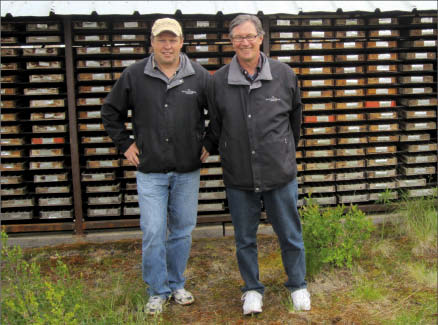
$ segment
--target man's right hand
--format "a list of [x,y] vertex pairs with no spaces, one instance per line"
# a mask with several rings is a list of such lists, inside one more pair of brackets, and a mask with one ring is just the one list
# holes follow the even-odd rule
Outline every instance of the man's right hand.
[[203,145],[200,159],[202,163],[206,163],[205,162],[209,156],[209,153]]
[[130,145],[130,146],[126,151],[124,154],[128,161],[136,167],[138,167],[139,163],[139,157],[138,159],[139,153],[139,151],[137,146],[135,142]]

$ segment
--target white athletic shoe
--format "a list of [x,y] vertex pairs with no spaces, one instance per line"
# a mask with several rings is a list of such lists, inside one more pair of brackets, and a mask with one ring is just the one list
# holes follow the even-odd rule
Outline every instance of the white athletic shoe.
[[174,298],[175,302],[181,305],[189,305],[193,303],[194,303],[195,300],[192,293],[183,288],[177,290],[172,293],[172,297]]
[[148,302],[145,307],[145,312],[149,315],[154,315],[162,313],[164,304],[166,303],[166,299],[164,299],[160,296],[156,295],[158,296],[150,296]]
[[258,292],[254,290],[250,290],[245,292],[242,296],[241,300],[244,301],[243,308],[243,314],[246,315],[250,314],[261,313],[262,311],[263,301],[262,303],[263,296]]
[[311,309],[311,305],[310,294],[306,288],[302,289],[300,289],[295,291],[291,293],[291,297],[293,302],[294,308],[297,311],[307,311]]

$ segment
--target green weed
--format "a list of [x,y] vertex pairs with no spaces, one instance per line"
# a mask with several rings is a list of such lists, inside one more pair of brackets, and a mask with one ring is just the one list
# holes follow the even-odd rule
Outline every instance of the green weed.
[[407,236],[415,245],[413,252],[420,256],[430,250],[431,250],[436,252],[437,248],[438,216],[437,210],[438,204],[438,187],[432,196],[426,197],[412,198],[408,197],[406,193],[403,194],[402,199],[398,204],[398,210],[401,216],[400,218],[400,222],[396,225],[399,235]]
[[7,235],[2,231],[1,269],[2,273],[2,284],[1,315],[3,324],[19,325],[23,324],[50,325],[66,324],[70,325],[83,324],[163,324],[163,316],[150,317],[145,314],[143,310],[146,300],[142,286],[131,287],[118,272],[109,273],[105,280],[86,290],[82,277],[76,278],[71,276],[67,265],[56,255],[56,266],[51,268],[47,274],[42,274],[39,263],[26,261],[21,248],[17,246],[11,247],[7,246]]
[[[388,206],[392,203],[394,199],[398,197],[396,192],[390,189],[386,189],[386,190],[380,193],[379,194],[379,198],[377,201],[378,204],[382,204]],[[384,239],[385,235],[385,230],[387,222],[385,217],[380,226],[380,235],[382,240]]]
[[323,265],[332,265],[338,267],[352,267],[353,259],[360,256],[362,246],[370,236],[373,229],[372,222],[367,218],[363,212],[353,205],[348,210],[342,205],[331,208],[321,208],[312,198],[308,198],[305,205],[300,210],[303,221],[303,235],[306,251],[307,273],[310,277],[315,274],[321,269]]
[[84,288],[79,281],[73,281],[69,275],[67,266],[58,258],[51,277],[42,275],[40,269],[39,265],[34,262],[29,264],[23,257],[23,253],[20,247],[7,247],[7,235],[2,231],[2,249],[1,253],[2,259],[1,265],[2,269],[2,280],[6,285],[2,285],[2,321],[6,324],[79,324],[78,319],[88,313],[81,302],[85,293]]

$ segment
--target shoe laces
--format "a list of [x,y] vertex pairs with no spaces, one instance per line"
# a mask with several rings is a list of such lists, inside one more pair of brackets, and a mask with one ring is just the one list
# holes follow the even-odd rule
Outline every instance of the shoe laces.
[[256,299],[260,297],[258,296],[261,295],[261,294],[254,290],[251,290],[244,292],[241,298],[242,301],[245,301],[246,299],[251,300],[251,301]]
[[174,292],[175,295],[181,296],[185,298],[187,298],[191,297],[190,293],[186,290],[183,288],[181,289],[179,289]]
[[160,296],[153,296],[149,298],[148,305],[152,307],[153,308],[159,307],[162,303],[163,300],[162,299]]
[[308,291],[304,289],[301,289],[296,292],[294,296],[299,300],[307,298],[311,297],[310,296],[310,295]]

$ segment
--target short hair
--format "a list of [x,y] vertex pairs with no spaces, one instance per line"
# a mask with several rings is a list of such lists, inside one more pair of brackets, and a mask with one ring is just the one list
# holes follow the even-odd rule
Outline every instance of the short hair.
[[254,15],[242,14],[237,16],[231,21],[231,22],[229,26],[229,36],[232,37],[232,30],[236,27],[248,21],[252,22],[254,25],[256,29],[258,35],[264,35],[265,33],[263,29],[262,24],[259,18]]

